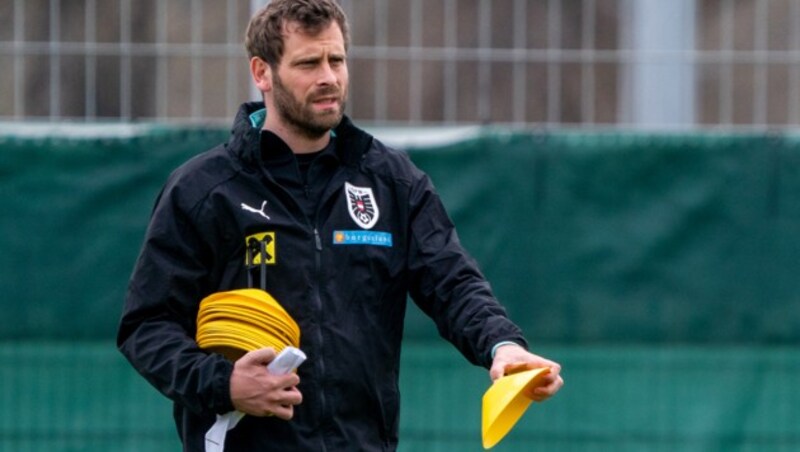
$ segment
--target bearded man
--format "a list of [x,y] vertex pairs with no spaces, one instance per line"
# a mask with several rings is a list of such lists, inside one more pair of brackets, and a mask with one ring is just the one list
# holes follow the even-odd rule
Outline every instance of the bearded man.
[[[226,451],[392,451],[398,445],[400,349],[407,295],[435,322],[441,335],[474,364],[486,367],[494,380],[513,367],[550,367],[550,372],[529,395],[540,402],[556,393],[563,383],[559,364],[531,353],[519,328],[510,321],[475,263],[460,244],[454,227],[428,176],[414,166],[405,153],[389,148],[356,126],[343,114],[348,93],[348,24],[340,6],[333,0],[273,0],[251,19],[246,36],[250,72],[264,102],[242,104],[229,141],[190,160],[172,173],[158,198],[128,290],[117,339],[119,349],[151,384],[173,401],[177,429],[186,451],[204,451],[204,436],[219,415],[236,409],[248,415],[228,433],[224,445]],[[253,279],[247,255],[253,248],[268,268],[263,286],[297,322],[302,333],[301,349],[309,359],[294,374],[274,375],[265,368],[276,356],[271,347],[251,351],[234,362],[199,347],[195,339],[199,301],[213,293],[249,287]]]

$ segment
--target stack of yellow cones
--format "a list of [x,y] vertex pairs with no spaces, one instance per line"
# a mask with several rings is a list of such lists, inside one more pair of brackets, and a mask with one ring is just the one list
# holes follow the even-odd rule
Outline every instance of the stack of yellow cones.
[[526,393],[539,385],[540,378],[551,371],[548,367],[519,371],[506,375],[496,380],[483,396],[482,405],[482,439],[484,448],[488,449],[499,443],[518,421],[527,409],[532,400]]
[[276,300],[265,291],[258,289],[240,289],[212,294],[202,300],[198,311],[196,341],[201,348],[221,354],[234,361],[249,351],[271,346],[278,353],[287,346],[300,347],[300,333],[298,325]]

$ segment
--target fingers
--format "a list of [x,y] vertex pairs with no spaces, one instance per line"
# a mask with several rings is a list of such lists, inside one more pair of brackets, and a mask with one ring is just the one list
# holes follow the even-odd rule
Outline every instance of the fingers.
[[243,364],[252,365],[265,365],[275,359],[276,353],[274,349],[270,347],[259,349],[247,353],[239,359]]
[[265,366],[277,356],[272,348],[264,348],[247,353],[235,362],[230,382],[230,395],[235,409],[244,413],[256,416],[265,416],[272,415],[287,420],[293,418],[293,407],[302,402],[302,395],[297,387],[300,382],[299,376],[295,373],[291,373],[280,375],[270,373]]
[[293,410],[294,406],[299,405],[302,401],[302,395],[298,389],[294,387],[285,390],[271,402],[263,414],[266,416],[273,415],[284,420],[290,420],[293,416]]
[[276,375],[265,373],[264,375],[254,379],[237,383],[231,387],[231,395],[234,408],[244,413],[260,417],[274,415],[282,419],[291,419],[293,415],[293,407],[303,402],[303,397],[297,386],[299,378],[296,374]]
[[505,372],[504,370],[504,366],[496,362],[491,368],[490,371],[490,377],[492,381],[495,381],[503,376]]
[[[504,369],[505,375],[509,375],[527,370],[533,369],[539,367],[543,367],[543,366],[539,366],[533,363],[528,362],[528,363],[522,362],[524,363],[519,363],[507,364]],[[550,366],[544,366],[545,368]]]
[[524,348],[515,344],[505,344],[496,349],[490,372],[490,376],[493,381],[509,373],[513,373],[514,370],[518,371],[524,368],[550,367],[557,364],[529,352]]
[[493,382],[504,376],[530,369],[547,367],[550,371],[537,377],[534,383],[525,389],[525,394],[533,400],[538,401],[543,401],[555,395],[563,385],[564,381],[561,375],[561,367],[558,363],[531,353],[519,346],[504,346],[497,349],[490,371],[490,376]]
[[546,367],[546,366],[528,362],[521,362],[507,363],[501,360],[496,360],[491,369],[490,370],[490,377],[493,381],[503,376],[539,367]]
[[276,381],[276,388],[264,394],[264,398],[260,406],[260,411],[254,414],[261,416],[275,416],[285,420],[290,420],[293,416],[293,407],[303,402],[302,393],[297,389],[295,381],[299,382],[296,375],[292,375],[294,378],[279,382]]
[[550,372],[557,371],[555,372],[560,372],[560,365],[551,361],[543,359],[540,359],[534,362],[530,361],[517,361],[509,363],[502,360],[495,360],[495,361],[490,369],[490,377],[493,381],[505,375],[509,375],[527,370],[545,367],[550,368]]
[[525,394],[533,400],[539,402],[546,400],[556,394],[564,384],[563,378],[560,374],[560,366],[554,363],[549,373],[542,376],[537,382],[537,384],[526,389]]
[[299,384],[300,380],[299,376],[295,373],[290,373],[288,374],[280,375],[276,375],[275,386],[279,388],[288,389],[296,386]]

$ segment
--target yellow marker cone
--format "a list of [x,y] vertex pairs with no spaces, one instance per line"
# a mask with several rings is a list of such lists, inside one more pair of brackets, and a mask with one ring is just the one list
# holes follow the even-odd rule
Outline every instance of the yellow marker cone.
[[483,448],[488,449],[500,442],[522,416],[532,401],[526,394],[526,389],[536,387],[540,378],[551,371],[548,367],[520,371],[519,372],[504,376],[496,380],[483,396],[482,405],[482,432]]

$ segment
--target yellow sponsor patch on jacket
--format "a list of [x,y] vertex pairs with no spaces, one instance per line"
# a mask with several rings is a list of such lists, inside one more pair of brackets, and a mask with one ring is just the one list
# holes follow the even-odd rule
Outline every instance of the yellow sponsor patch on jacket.
[[262,261],[267,264],[274,265],[276,262],[276,243],[274,230],[273,231],[261,232],[250,235],[245,238],[245,264],[249,266],[261,265]]

